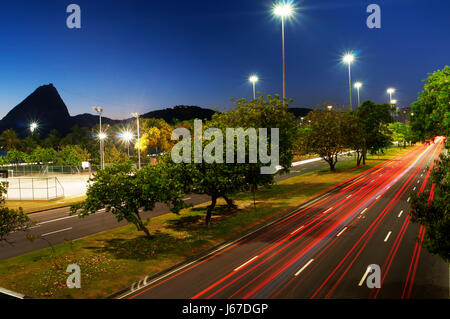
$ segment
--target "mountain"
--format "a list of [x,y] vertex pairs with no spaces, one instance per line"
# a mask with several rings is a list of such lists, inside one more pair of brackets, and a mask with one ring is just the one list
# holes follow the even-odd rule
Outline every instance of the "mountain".
[[[99,124],[99,117],[100,116],[87,113],[83,114],[77,115],[72,117],[72,124],[71,126],[77,125],[80,127],[93,127]],[[123,122],[120,120],[114,120],[106,117],[102,117],[102,123],[105,124],[113,125]]]
[[166,109],[149,112],[142,115],[143,118],[157,118],[164,119],[166,122],[171,123],[175,120],[183,121],[187,120],[198,119],[206,119],[210,120],[215,111],[208,109],[203,108],[196,106],[187,106],[181,105]]
[[24,136],[28,134],[30,127],[30,123],[36,122],[39,126],[39,132],[44,135],[54,128],[62,133],[66,133],[70,129],[71,117],[64,102],[53,84],[48,84],[38,88],[23,101],[11,110],[0,122],[0,131],[7,129],[14,129],[20,136]]
[[[0,132],[8,129],[12,129],[16,131],[21,138],[30,135],[30,127],[31,123],[38,123],[38,131],[41,136],[46,136],[51,130],[56,129],[62,134],[67,134],[75,124],[81,127],[95,127],[99,122],[99,116],[87,113],[74,116],[70,116],[66,105],[52,83],[38,88],[23,101],[12,109],[0,122]],[[154,111],[141,115],[142,118],[161,118],[172,124],[175,120],[183,121],[197,118],[202,119],[210,119],[215,111],[195,106],[176,106],[171,108]],[[123,120],[114,120],[106,117],[102,117],[102,123],[112,125],[130,121],[133,119]]]

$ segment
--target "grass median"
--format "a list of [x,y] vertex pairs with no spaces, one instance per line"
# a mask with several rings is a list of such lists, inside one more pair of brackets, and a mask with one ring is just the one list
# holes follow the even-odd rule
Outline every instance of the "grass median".
[[37,212],[65,207],[78,203],[84,200],[87,196],[81,196],[77,197],[64,198],[55,200],[47,201],[16,201],[10,200],[6,201],[6,207],[13,209],[17,209],[21,207],[25,213],[30,214]]
[[[220,205],[213,216],[212,226],[208,228],[204,226],[204,219],[207,203],[185,210],[180,215],[168,214],[148,220],[148,227],[155,238],[149,241],[131,225],[122,227],[102,233],[5,260],[0,262],[0,286],[36,298],[103,298],[126,287],[148,275],[152,275],[177,264],[203,251],[230,239],[261,223],[291,210],[328,189],[349,179],[367,170],[383,161],[406,152],[410,149],[393,148],[388,150],[383,156],[371,156],[364,167],[356,168],[353,161],[338,163],[335,174],[325,169],[298,176],[280,182],[268,189],[260,189],[256,195],[256,210],[253,205],[253,194],[246,193],[233,196],[239,209],[232,212]],[[65,286],[68,275],[65,270],[69,264],[78,264],[81,268],[82,276],[81,289],[69,289]]]

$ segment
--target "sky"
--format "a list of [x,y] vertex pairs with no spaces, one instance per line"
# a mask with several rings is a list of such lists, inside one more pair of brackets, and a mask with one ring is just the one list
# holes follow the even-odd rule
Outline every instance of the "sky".
[[[256,89],[267,94],[282,93],[281,22],[271,14],[274,1],[268,0],[158,0],[6,0],[0,5],[0,118],[42,84],[54,83],[72,114],[92,113],[92,105],[103,106],[105,116],[117,119],[128,118],[131,112],[146,112],[176,105],[197,105],[203,107],[223,109],[232,106],[230,98],[252,98],[252,88],[247,77],[256,73],[260,79]],[[397,88],[395,96],[401,106],[407,106],[415,100],[428,73],[450,64],[450,1],[436,0],[303,0],[294,2],[297,14],[286,23],[286,48],[287,96],[295,101],[289,106],[314,108],[323,103],[348,104],[348,70],[340,59],[345,52],[354,51],[358,56],[352,67],[352,80],[363,82],[361,100],[371,99],[376,102],[388,102],[387,87]],[[74,2],[81,7],[81,29],[68,29],[66,7]],[[366,7],[374,2],[381,7],[381,29],[368,29]]]

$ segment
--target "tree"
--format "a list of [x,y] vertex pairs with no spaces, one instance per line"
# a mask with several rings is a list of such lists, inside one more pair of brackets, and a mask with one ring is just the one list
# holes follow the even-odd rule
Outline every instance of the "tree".
[[429,75],[425,81],[424,90],[419,95],[418,99],[411,106],[411,111],[410,120],[413,132],[418,140],[423,140],[433,138],[439,135],[448,136],[450,132],[450,66],[445,66],[444,70],[439,70]]
[[107,147],[105,150],[105,162],[109,164],[114,164],[125,163],[129,161],[130,159],[128,155],[122,151],[118,149],[115,145],[114,145]]
[[56,164],[59,165],[76,166],[80,166],[83,161],[90,161],[90,155],[88,151],[79,145],[67,145],[62,147],[60,151],[56,153]]
[[363,160],[363,150],[366,149],[366,137],[363,125],[358,116],[353,112],[348,112],[343,115],[342,132],[345,146],[355,151],[357,155],[357,166],[359,167]]
[[431,193],[430,190],[425,191],[418,197],[413,198],[412,203],[412,221],[421,224],[426,227],[426,229],[423,246],[431,252],[438,255],[448,262],[450,262],[450,158],[442,154],[438,166],[434,169],[431,177],[434,188],[434,193]]
[[10,209],[4,206],[5,198],[4,196],[7,192],[8,182],[0,182],[0,243],[4,242],[12,244],[7,238],[9,235],[15,232],[28,230],[32,224],[28,216],[23,212],[21,208],[18,210]]
[[58,149],[60,145],[61,139],[61,135],[58,130],[52,129],[49,134],[42,142],[42,146],[46,148],[49,148]]
[[118,222],[125,220],[135,225],[138,230],[144,232],[148,239],[152,238],[150,233],[141,217],[141,210],[153,210],[156,203],[163,202],[169,205],[172,212],[177,213],[185,207],[184,200],[184,196],[182,188],[163,167],[159,166],[155,167],[150,166],[146,167],[139,171],[134,170],[129,163],[124,164],[118,164],[97,172],[95,176],[90,180],[91,184],[87,191],[87,197],[85,201],[71,207],[71,214],[77,214],[81,218],[95,213],[101,209],[106,209],[106,212],[111,212],[116,218]]
[[46,164],[55,163],[57,160],[57,153],[54,149],[50,148],[44,148],[38,147],[33,150],[33,151],[29,157],[29,162],[35,163]]
[[387,147],[391,144],[391,140],[387,125],[393,121],[392,112],[392,107],[388,104],[376,104],[371,101],[365,101],[357,108],[355,112],[363,129],[361,131],[364,135],[365,144],[362,150],[363,164],[365,164],[367,156],[367,152],[369,151],[374,154]]
[[[171,136],[173,128],[166,122],[162,119],[142,119],[141,125],[141,129],[142,135],[140,139],[140,144],[141,154],[144,155],[154,151],[161,152],[169,150],[173,146],[173,142],[171,140]],[[138,148],[137,141],[135,147]]]
[[344,125],[344,114],[333,110],[315,110],[306,115],[305,122],[308,124],[300,131],[302,141],[306,152],[317,154],[325,160],[329,164],[331,172],[335,170],[335,166],[338,161],[338,155],[344,150],[346,143],[343,130]]
[[10,149],[7,154],[5,160],[6,158],[6,162],[10,164],[19,164],[27,161],[28,157],[28,155],[27,154],[16,149]]
[[399,146],[403,144],[403,147],[406,147],[406,144],[412,142],[413,137],[412,136],[412,132],[410,126],[400,122],[393,122],[395,123],[390,123],[388,126],[389,131],[391,132],[393,141],[398,142]]
[[[223,153],[219,154],[218,149],[214,149],[213,156],[217,155],[218,160],[214,159],[209,161],[204,160],[200,163],[195,163],[193,158],[194,154],[193,143],[191,143],[191,163],[175,164],[168,155],[163,158],[164,164],[176,172],[175,176],[183,186],[186,193],[192,192],[202,194],[208,194],[211,198],[211,204],[207,208],[205,219],[206,225],[210,225],[212,213],[219,198],[223,198],[230,208],[236,208],[230,196],[237,193],[250,190],[255,191],[258,186],[266,186],[273,183],[273,174],[261,174],[261,167],[268,165],[263,163],[260,158],[254,163],[250,163],[249,158],[250,151],[255,151],[262,141],[260,136],[251,144],[249,136],[243,138],[245,142],[241,143],[245,150],[245,163],[237,163],[236,150],[238,146],[237,141],[238,137],[234,136],[231,146],[234,152],[235,163],[226,163]],[[203,136],[207,135],[205,130],[212,129],[217,130],[217,135],[220,131],[222,138],[226,136],[226,128],[241,128],[243,133],[245,129],[253,129],[257,132],[259,128],[267,128],[269,132],[271,128],[279,128],[279,143],[280,165],[287,170],[291,166],[296,130],[295,122],[292,114],[287,111],[287,106],[283,106],[278,96],[272,97],[268,95],[266,100],[262,96],[253,101],[241,100],[237,101],[236,107],[229,111],[214,115],[211,121],[206,123],[203,128]],[[212,145],[220,138],[213,134],[210,139],[203,139],[203,149]],[[272,136],[268,135],[266,142],[270,145]],[[226,139],[227,147],[230,147],[230,141]]]
[[21,141],[17,134],[14,130],[10,129],[7,129],[0,134],[0,142],[2,146],[5,151],[8,151],[12,149],[16,149],[19,148]]

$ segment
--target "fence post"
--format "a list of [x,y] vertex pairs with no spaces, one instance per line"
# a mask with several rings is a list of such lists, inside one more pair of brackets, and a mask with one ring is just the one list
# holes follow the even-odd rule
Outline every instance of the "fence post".
[[49,189],[48,180],[48,176],[47,175],[46,180],[47,188],[46,186],[47,189],[47,200],[49,200]]
[[19,180],[19,200],[22,200],[21,193],[21,178],[17,179]]

